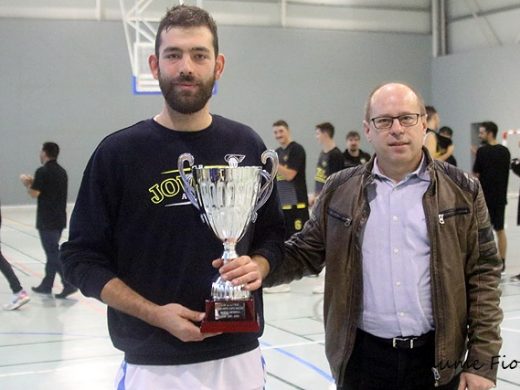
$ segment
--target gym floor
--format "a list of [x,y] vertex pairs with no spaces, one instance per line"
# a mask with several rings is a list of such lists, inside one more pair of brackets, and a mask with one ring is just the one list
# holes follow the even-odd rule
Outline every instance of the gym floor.
[[[114,388],[114,377],[124,355],[112,346],[107,330],[104,304],[76,293],[63,301],[29,292],[32,300],[15,312],[0,311],[0,389],[13,390],[29,389],[34,390],[108,390]],[[325,357],[322,317],[323,296],[312,293],[313,288],[323,282],[321,278],[308,278],[292,283],[290,293],[265,294],[266,328],[261,343],[267,366],[266,390],[284,390],[295,389],[325,390],[336,389]],[[508,270],[502,281],[502,294],[501,305],[504,311],[502,327],[504,367],[499,368],[497,390],[520,389],[520,282],[512,280],[510,276],[520,273],[520,227],[516,226],[516,199],[511,199],[506,210],[508,249]],[[1,249],[4,255],[12,264],[25,289],[37,285],[43,276],[45,258],[34,223],[36,209],[32,206],[3,207],[2,213]],[[7,303],[12,295],[7,283],[3,279],[0,283],[0,302]],[[58,293],[62,289],[58,278],[53,292]],[[65,230],[63,239],[69,236]]]

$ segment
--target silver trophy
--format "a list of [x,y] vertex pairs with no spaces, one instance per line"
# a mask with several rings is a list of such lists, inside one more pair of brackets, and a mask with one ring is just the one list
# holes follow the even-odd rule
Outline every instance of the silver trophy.
[[[236,245],[246,232],[250,222],[254,223],[259,209],[263,206],[271,194],[278,167],[278,158],[276,152],[267,149],[261,156],[261,162],[265,165],[270,159],[272,167],[270,174],[259,166],[239,166],[239,155],[226,155],[227,166],[215,166],[205,167],[201,165],[195,166],[193,154],[185,153],[178,157],[178,167],[186,195],[195,208],[200,212],[203,220],[223,243],[224,249],[222,256],[224,264],[238,257],[235,249]],[[258,320],[250,292],[219,277],[212,285],[211,293],[212,299],[206,301],[206,316],[201,326],[202,332],[250,332],[259,330]],[[191,174],[186,174],[184,170],[186,161],[191,168]]]

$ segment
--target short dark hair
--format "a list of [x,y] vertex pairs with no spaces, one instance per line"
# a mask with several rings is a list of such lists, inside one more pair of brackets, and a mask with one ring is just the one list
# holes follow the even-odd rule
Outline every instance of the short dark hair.
[[349,131],[346,136],[346,139],[353,137],[361,138],[359,132],[354,130],[350,131]]
[[428,117],[430,117],[437,113],[437,110],[433,107],[435,106],[427,105],[429,106],[425,106],[426,113]]
[[171,28],[178,27],[182,28],[197,27],[207,27],[213,35],[213,45],[216,56],[219,52],[217,26],[215,20],[204,10],[195,6],[179,5],[170,8],[160,22],[158,28],[155,40],[155,55],[159,58],[159,49],[161,42],[161,35],[163,31],[167,31]]
[[446,126],[442,126],[438,131],[438,132],[441,136],[444,132],[444,134],[448,134],[451,138],[453,135],[453,131],[450,127]]
[[273,127],[277,126],[281,126],[287,128],[285,129],[289,129],[289,127],[288,123],[284,120],[281,119],[276,121],[272,124]]
[[330,138],[333,138],[334,134],[334,126],[329,122],[322,122],[324,123],[317,124],[316,127],[318,129],[322,132],[328,134]]
[[498,137],[497,136],[498,131],[498,127],[495,122],[489,121],[485,121],[480,123],[480,127],[483,127],[488,133],[492,133],[494,138]]
[[59,145],[53,142],[45,142],[42,147],[42,151],[44,151],[48,158],[51,159],[57,159],[58,156],[60,151]]

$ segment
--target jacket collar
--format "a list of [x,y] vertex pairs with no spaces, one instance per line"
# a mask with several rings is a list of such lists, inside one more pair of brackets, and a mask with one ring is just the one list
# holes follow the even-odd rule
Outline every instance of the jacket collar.
[[[428,171],[431,181],[433,181],[435,166],[434,160],[432,158],[426,147],[423,146],[422,148],[424,159],[421,164],[423,168],[422,169],[422,174],[418,175],[422,177],[426,170]],[[375,159],[377,155],[374,153],[371,158],[367,163],[363,172],[364,182],[367,184],[371,183],[375,179],[375,175],[373,172],[374,167]]]

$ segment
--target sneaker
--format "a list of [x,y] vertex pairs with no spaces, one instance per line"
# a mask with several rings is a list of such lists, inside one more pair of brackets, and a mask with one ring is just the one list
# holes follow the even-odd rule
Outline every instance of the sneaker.
[[70,295],[77,292],[79,290],[75,287],[71,286],[72,287],[65,287],[60,294],[55,294],[55,298],[60,299],[65,299]]
[[10,311],[15,310],[22,306],[30,301],[30,297],[29,296],[25,290],[21,290],[21,291],[13,295],[13,297],[12,301],[7,304],[3,305],[4,310]]
[[280,285],[272,287],[263,288],[263,292],[266,293],[270,294],[273,293],[286,293],[291,291],[291,288],[289,284],[280,284]]
[[315,294],[324,294],[324,283],[321,283],[321,284],[313,288],[312,293]]
[[53,292],[51,291],[53,290],[45,288],[40,285],[39,286],[33,287],[31,287],[32,291],[33,291],[40,294],[45,294],[49,295]]

